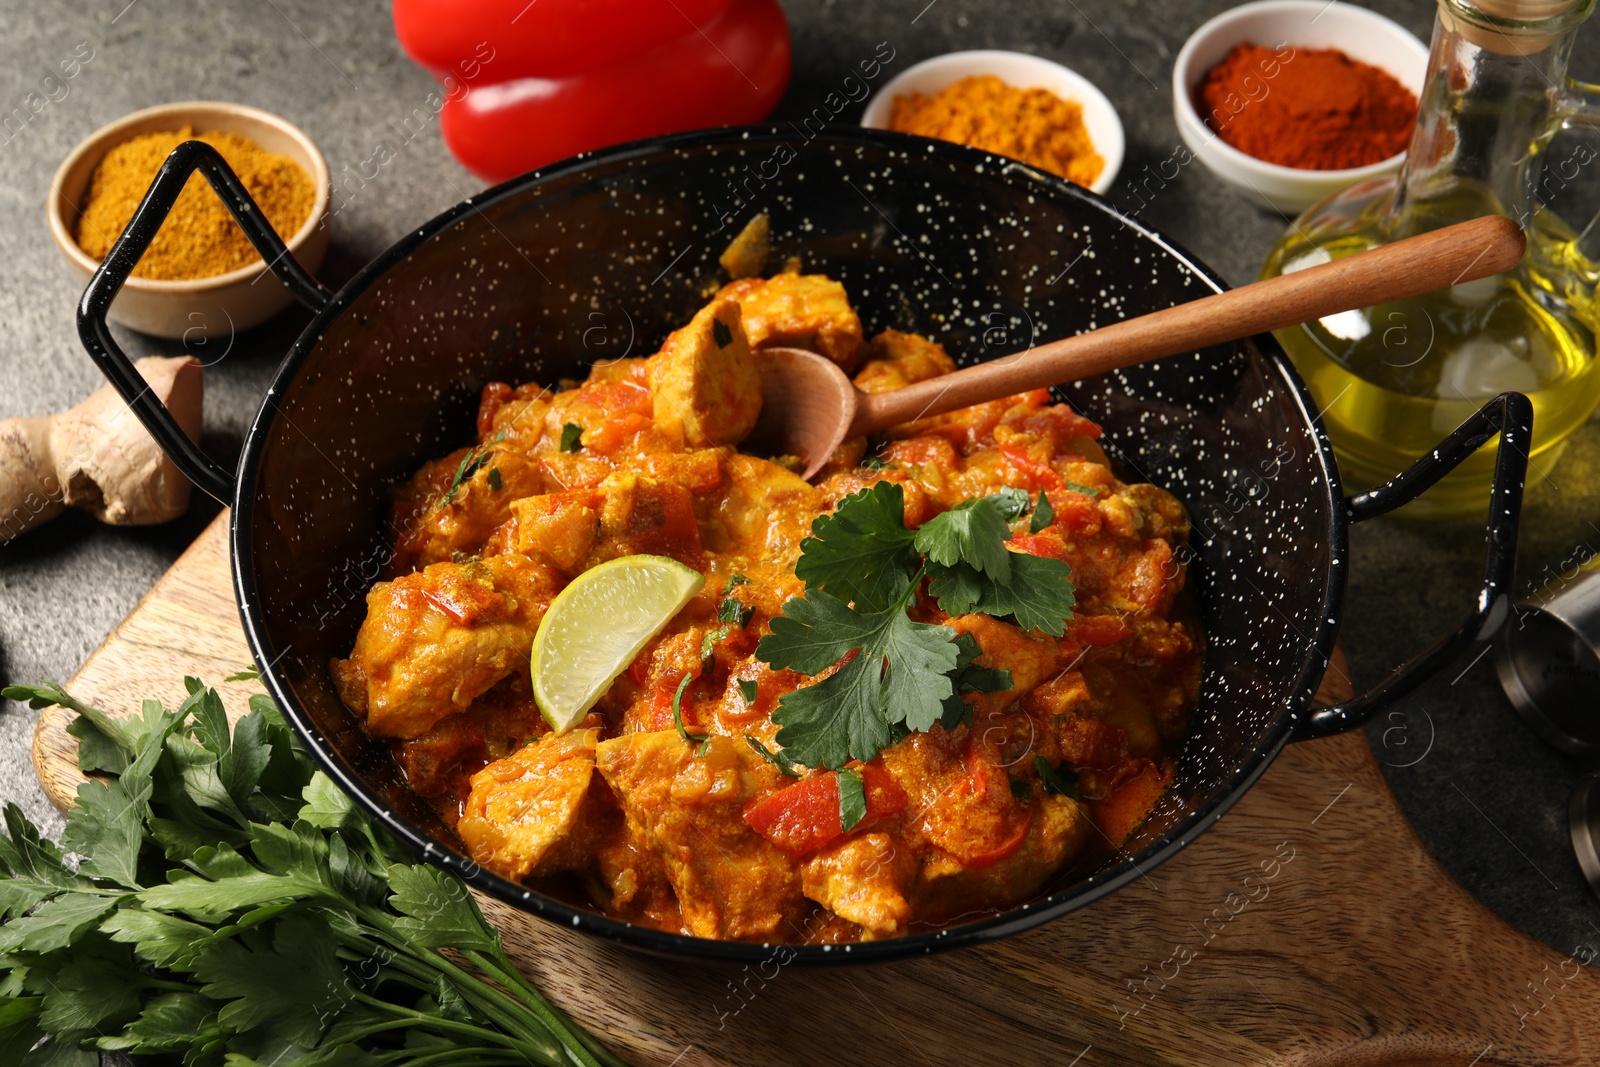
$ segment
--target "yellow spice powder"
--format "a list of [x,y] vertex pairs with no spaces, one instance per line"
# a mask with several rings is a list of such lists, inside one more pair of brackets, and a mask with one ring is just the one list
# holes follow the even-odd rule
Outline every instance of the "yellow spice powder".
[[1100,175],[1105,161],[1095,150],[1084,125],[1081,106],[1044,89],[1018,89],[991,75],[966,77],[929,96],[916,93],[895,97],[890,125],[891,130],[957,142],[1016,159],[1087,187]]
[[[196,133],[187,125],[176,131],[140,135],[110,149],[94,171],[75,228],[75,240],[90,257],[103,259],[122,232],[168,154],[181,142],[197,138],[215,147],[238,176],[277,233],[287,241],[308,219],[316,196],[309,176],[294,160],[267,152],[247,137],[217,132]],[[135,276],[161,280],[190,279],[216,276],[259,261],[259,256],[203,175],[192,175],[161,228],[133,272]]]

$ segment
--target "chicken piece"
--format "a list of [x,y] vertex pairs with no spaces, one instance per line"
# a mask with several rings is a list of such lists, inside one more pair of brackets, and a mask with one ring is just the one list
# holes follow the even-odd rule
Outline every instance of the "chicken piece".
[[924,863],[912,897],[920,920],[938,921],[980,908],[1000,906],[1023,900],[1038,892],[1050,877],[1085,847],[1095,830],[1085,805],[1071,798],[1034,789],[1032,815],[1020,846],[991,864],[976,866],[964,864],[950,856],[938,856]]
[[515,550],[568,575],[574,575],[595,543],[600,523],[601,493],[591,490],[576,490],[526,497],[511,504],[515,531],[508,539]]
[[902,933],[913,909],[906,896],[916,879],[917,865],[912,851],[904,845],[897,846],[889,833],[874,832],[848,837],[824,847],[801,866],[802,886],[806,896],[863,928],[865,939]]
[[333,660],[330,671],[345,704],[365,718],[367,731],[376,737],[418,738],[447,716],[466,710],[475,699],[517,669],[526,671],[534,633],[545,610],[561,584],[558,574],[520,556],[499,556],[464,564],[437,562],[418,572],[374,585],[367,595],[368,611],[348,660]]
[[770,240],[770,217],[765,211],[750,220],[719,257],[719,263],[731,279],[741,279],[755,276],[763,273],[771,251]]
[[631,473],[619,472],[608,477],[602,485],[603,501],[600,512],[598,535],[583,564],[582,570],[608,560],[631,554],[648,554],[668,556],[697,569],[703,568],[704,560],[692,493],[681,485],[665,483]]
[[471,789],[456,829],[475,861],[514,881],[562,868],[562,862],[546,863],[574,830],[595,769],[595,748],[601,731],[596,728],[546,735],[508,757],[489,764],[471,778]]
[[400,531],[396,539],[395,573],[406,573],[431,564],[477,553],[494,530],[509,519],[513,500],[543,491],[545,482],[540,467],[492,437],[488,441],[424,465],[400,491],[393,518]]
[[[507,756],[549,728],[540,716],[531,691],[531,678],[512,674],[477,700],[464,714],[446,716],[431,729],[417,738],[394,743],[393,750],[412,790],[424,798],[459,797],[467,793],[470,774],[488,762]],[[455,801],[441,806],[440,815],[453,824],[458,812]]]
[[736,443],[751,431],[761,410],[761,377],[750,351],[737,301],[717,297],[684,327],[670,334],[660,352],[648,360],[653,422],[662,429],[680,428],[685,443],[692,448]]
[[825,276],[784,273],[767,279],[751,278],[731,282],[719,291],[718,296],[736,299],[742,309],[744,327],[751,347],[791,346],[811,350],[828,358],[849,373],[855,367],[863,334],[860,319],[849,303],[843,285]]
[[811,521],[824,504],[821,492],[792,472],[770,461],[735,453],[724,463],[724,493],[708,525],[713,551],[763,559],[780,568],[791,566],[802,540],[809,535]]
[[886,330],[876,336],[863,350],[865,362],[853,379],[857,387],[868,393],[886,392],[925,380],[954,372],[957,366],[941,344],[918,335]]
[[747,826],[741,813],[760,792],[778,786],[779,772],[744,744],[723,736],[712,736],[702,757],[672,729],[646,733],[631,733],[602,743],[596,747],[596,765],[620,801],[630,821],[645,833],[660,853],[679,902],[685,926],[694,936],[728,939],[768,938],[791,929],[806,910],[796,863]]

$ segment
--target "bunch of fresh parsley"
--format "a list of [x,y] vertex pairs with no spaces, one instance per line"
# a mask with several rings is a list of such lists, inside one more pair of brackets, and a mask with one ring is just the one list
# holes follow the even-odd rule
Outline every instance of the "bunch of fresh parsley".
[[188,699],[174,711],[147,700],[141,715],[117,720],[50,685],[11,687],[4,695],[37,707],[59,705],[75,711],[80,766],[97,777],[80,786],[60,848],[40,835],[15,806],[6,807],[0,861],[0,1067],[95,1067],[99,1050],[181,1056],[186,1066],[423,1067],[459,1063],[620,1067],[621,1062],[571,1022],[516,970],[462,882],[437,868],[411,863],[302,752],[270,699],[260,695],[232,731],[217,692],[187,678]]
[[[867,761],[907,731],[927,731],[937,721],[952,729],[967,712],[960,693],[1010,689],[1010,672],[976,667],[977,642],[949,627],[912,621],[908,610],[923,580],[941,609],[951,615],[980,613],[1013,618],[1019,626],[1060,636],[1076,602],[1068,565],[1060,560],[1009,551],[1010,524],[1030,512],[1029,494],[1017,488],[966,501],[910,531],[904,524],[904,489],[893,481],[881,481],[840,501],[833,513],[817,517],[794,570],[807,586],[806,596],[789,600],[757,647],[756,655],[771,666],[816,675],[851,657],[827,678],[784,695],[773,715],[785,756],[806,766],[836,768],[853,759]],[[1031,509],[1030,531],[1039,532],[1053,517],[1044,493]]]

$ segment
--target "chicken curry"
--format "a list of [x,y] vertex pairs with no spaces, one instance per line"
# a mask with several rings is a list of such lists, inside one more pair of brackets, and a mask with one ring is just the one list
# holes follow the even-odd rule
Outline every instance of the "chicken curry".
[[[847,441],[812,485],[782,463],[738,451],[763,403],[752,351],[771,344],[805,347],[833,359],[867,392],[891,389],[953,371],[954,361],[934,340],[889,329],[868,339],[840,283],[793,271],[729,283],[653,356],[597,363],[585,381],[558,390],[495,383],[483,388],[475,444],[427,464],[397,492],[393,563],[367,595],[367,613],[348,658],[331,663],[337,690],[371,736],[389,742],[412,788],[435,807],[474,860],[504,876],[638,924],[708,938],[816,944],[891,937],[1023,903],[1067,870],[1104,858],[1123,843],[1164,795],[1199,682],[1201,637],[1184,605],[1186,512],[1159,487],[1119,481],[1098,442],[1099,427],[1038,390]],[[1005,504],[1001,563],[1027,555],[1069,576],[1075,604],[1042,627],[1004,609],[953,611],[926,576],[937,550],[897,577],[899,624],[963,649],[936,721],[886,721],[879,742],[808,765],[783,709],[848,666],[856,650],[811,675],[765,650],[800,598],[821,599],[795,571],[826,523],[849,507],[890,506],[907,545],[941,515],[964,519],[981,499]],[[568,583],[591,567],[635,553],[670,557],[704,574],[706,584],[625,669],[573,729],[552,731],[534,704],[528,655],[545,610]],[[861,610],[860,598],[832,597],[836,612]]]

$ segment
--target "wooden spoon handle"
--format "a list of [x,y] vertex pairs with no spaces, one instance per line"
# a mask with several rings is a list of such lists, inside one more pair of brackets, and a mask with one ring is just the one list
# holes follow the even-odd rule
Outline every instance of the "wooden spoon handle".
[[1409,297],[1510,270],[1522,259],[1525,236],[1509,218],[1487,215],[1327,263],[1254,283],[1083,333],[897,390],[861,396],[847,437],[869,434],[889,426],[1030,390],[1088,377],[1106,371],[1302,323],[1340,312]]

